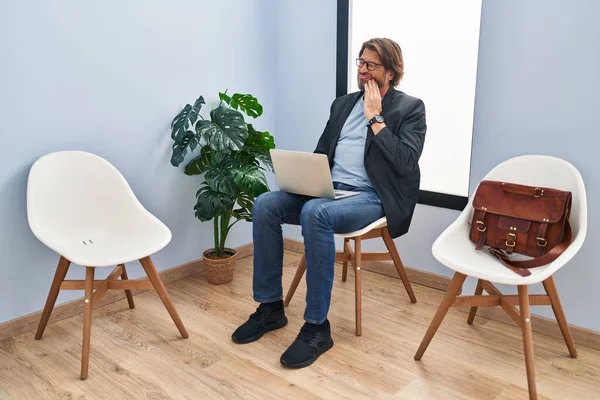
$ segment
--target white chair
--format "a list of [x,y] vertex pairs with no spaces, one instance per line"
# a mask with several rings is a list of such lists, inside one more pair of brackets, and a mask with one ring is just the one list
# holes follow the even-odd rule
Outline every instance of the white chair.
[[[537,399],[534,365],[530,305],[551,305],[570,354],[573,358],[577,357],[572,336],[563,311],[554,281],[553,275],[570,260],[580,249],[585,239],[587,228],[587,209],[586,194],[583,180],[578,170],[571,164],[564,160],[555,157],[538,155],[526,155],[513,158],[503,162],[490,171],[483,179],[511,182],[534,186],[550,187],[572,192],[573,198],[570,220],[573,233],[572,243],[556,260],[547,265],[529,270],[531,275],[523,278],[506,267],[485,250],[477,251],[468,236],[473,213],[472,196],[468,205],[460,215],[438,238],[432,246],[432,253],[437,260],[456,272],[415,356],[415,360],[420,360],[448,310],[452,306],[471,306],[467,322],[472,325],[478,306],[501,306],[522,330],[527,377],[530,399]],[[478,278],[474,296],[456,296],[467,276]],[[517,285],[519,295],[503,295],[492,283]],[[528,286],[542,282],[547,295],[529,295]],[[484,289],[490,296],[482,296]]]
[[[363,261],[393,260],[395,266],[412,303],[417,301],[411,286],[403,264],[398,253],[392,238],[388,232],[386,217],[382,217],[365,227],[357,231],[343,234],[336,234],[336,236],[344,239],[344,248],[343,252],[336,252],[336,261],[343,261],[342,280],[344,283],[347,278],[347,268],[348,262],[351,262],[355,275],[355,310],[356,336],[362,335],[361,274],[361,266]],[[304,254],[285,298],[284,305],[288,306],[306,270],[306,260]],[[373,239],[372,238],[382,238],[389,252],[380,252],[362,253],[362,240]],[[354,252],[349,243],[350,240],[354,240]]]
[[[125,290],[130,308],[134,308],[132,289],[155,289],[183,337],[187,338],[188,334],[159,276],[150,256],[165,247],[171,240],[171,232],[166,226],[142,206],[119,171],[105,159],[90,153],[79,151],[60,151],[43,156],[34,163],[29,174],[27,190],[27,212],[30,228],[37,238],[60,256],[56,271],[35,337],[41,339],[60,290],[85,290],[81,379],[88,378],[92,309],[109,289]],[[125,263],[139,260],[149,279],[128,280]],[[86,280],[64,280],[71,263],[86,266]],[[117,266],[105,280],[94,280],[95,267]]]

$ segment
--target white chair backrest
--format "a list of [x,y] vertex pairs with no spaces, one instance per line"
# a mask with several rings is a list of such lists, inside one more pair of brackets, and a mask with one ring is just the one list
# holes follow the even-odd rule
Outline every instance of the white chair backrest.
[[130,221],[145,210],[139,202],[122,174],[111,163],[96,155],[81,151],[60,151],[43,156],[34,163],[29,173],[27,189],[27,211],[29,224],[35,236],[65,233],[76,234],[104,228],[115,227]]
[[[587,232],[587,204],[586,193],[583,179],[579,171],[570,163],[557,157],[542,155],[525,155],[509,159],[499,164],[486,174],[483,180],[493,180],[517,183],[526,185],[548,187],[572,192],[573,199],[570,220],[573,232],[573,243],[578,242],[580,247]],[[472,205],[473,193],[466,208],[461,215],[462,219],[470,220],[472,213]]]

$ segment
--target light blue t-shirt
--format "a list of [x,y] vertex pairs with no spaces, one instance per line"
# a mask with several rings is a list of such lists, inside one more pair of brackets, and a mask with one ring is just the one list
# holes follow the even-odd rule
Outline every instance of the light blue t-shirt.
[[364,115],[364,101],[362,96],[356,103],[349,115],[341,131],[336,148],[332,170],[332,178],[334,182],[338,182],[364,189],[373,189],[373,186],[366,172],[364,165],[364,155],[365,143],[367,132],[367,121]]

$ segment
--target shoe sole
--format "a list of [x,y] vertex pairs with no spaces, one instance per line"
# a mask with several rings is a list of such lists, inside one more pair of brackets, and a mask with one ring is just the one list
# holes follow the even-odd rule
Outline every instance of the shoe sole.
[[289,364],[282,360],[280,360],[281,364],[289,368],[303,368],[308,366],[315,362],[318,358],[321,355],[333,347],[334,343],[332,338],[330,338],[328,342],[325,345],[319,352],[318,350],[313,357],[303,362],[296,364]]
[[245,344],[253,342],[261,338],[265,333],[282,328],[286,326],[288,322],[287,316],[285,316],[278,321],[267,327],[263,330],[252,336],[243,340],[239,340],[232,336],[232,340],[237,343],[241,344]]

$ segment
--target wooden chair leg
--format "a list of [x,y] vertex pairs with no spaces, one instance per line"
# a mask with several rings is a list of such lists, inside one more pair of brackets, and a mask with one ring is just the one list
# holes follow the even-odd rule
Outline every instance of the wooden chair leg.
[[571,357],[576,359],[577,353],[572,335],[565,316],[558,294],[553,277],[551,276],[542,283],[550,299],[552,308],[563,336]]
[[291,285],[284,301],[284,305],[286,308],[289,304],[306,270],[306,259],[304,255],[303,255],[296,272]]
[[[94,305],[99,304],[102,298],[108,293],[109,289],[108,285],[103,286],[98,288],[95,284],[95,288],[92,301]],[[122,268],[122,264],[119,264],[106,278],[103,283],[107,283],[111,281],[116,281],[122,274],[123,269]]]
[[361,238],[357,237],[355,240],[355,256],[352,258],[355,276],[355,311],[356,335],[361,337],[362,333],[362,315],[361,311],[362,307],[361,276],[361,265],[362,261],[361,258],[362,254],[361,245]]
[[40,340],[42,337],[57,299],[61,285],[68,271],[71,262],[65,258],[60,256],[55,274],[47,299],[35,336],[35,340]]
[[526,369],[530,400],[537,399],[537,393],[535,377],[533,343],[531,322],[529,298],[528,289],[528,285],[519,285],[518,290],[520,314],[522,325],[522,331],[524,350]]
[[[347,278],[347,273],[348,261],[343,261],[342,280],[342,282],[346,282]],[[344,238],[343,251],[344,255],[345,255],[349,254],[347,250],[347,246],[349,242],[349,238]]]
[[417,301],[405,269],[397,250],[392,238],[389,234],[387,227],[382,228],[382,237],[387,248],[391,256],[398,273],[412,303],[416,303]]
[[166,288],[161,280],[155,267],[150,257],[146,257],[139,260],[147,275],[174,322],[183,338],[188,338],[188,333],[181,320],[170,297],[167,292]]
[[87,379],[88,375],[90,353],[91,331],[93,303],[94,281],[95,267],[86,267],[85,294],[84,307],[83,330],[82,352],[81,369],[81,379],[83,380]]
[[[472,325],[474,321],[478,307],[473,305],[470,309],[469,315],[467,321],[468,325]],[[483,291],[483,283],[481,279],[479,279],[477,283],[474,295],[478,296],[482,295]]]
[[[135,308],[135,306],[133,298],[132,291],[128,289],[125,290],[125,291],[127,299],[129,306],[130,310]],[[121,264],[122,270],[121,279],[124,280],[128,280],[128,277],[125,266],[124,264]]]
[[430,325],[414,358],[416,360],[420,360],[440,325],[448,310],[452,304],[457,294],[461,288],[466,278],[466,275],[456,272],[448,287],[447,292],[438,309]]

